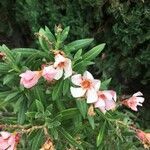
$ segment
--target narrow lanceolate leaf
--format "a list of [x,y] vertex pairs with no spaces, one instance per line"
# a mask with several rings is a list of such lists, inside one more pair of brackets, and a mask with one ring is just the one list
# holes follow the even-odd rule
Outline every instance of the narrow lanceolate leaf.
[[49,41],[51,42],[55,42],[56,41],[55,37],[46,25],[45,28],[46,33],[45,31],[47,38],[48,36]]
[[106,80],[101,83],[101,89],[103,90],[107,90],[109,85],[111,81],[111,78],[110,78]]
[[82,49],[79,49],[74,56],[74,62],[82,58],[81,53],[82,55]]
[[62,80],[58,82],[57,81],[57,85],[56,83],[52,93],[52,99],[55,100],[59,98],[60,98],[60,97],[62,93],[63,84],[63,80]]
[[3,82],[4,85],[10,82],[15,79],[15,75],[11,74],[8,74],[4,77]]
[[83,147],[69,134],[71,133],[69,133],[63,128],[59,128],[59,131],[68,142],[73,146],[75,146],[73,147],[81,150],[83,150]]
[[89,116],[88,114],[88,119],[90,124],[93,130],[95,127],[94,117],[93,116]]
[[19,93],[20,92],[12,92],[14,93],[10,93],[4,100],[6,102],[17,96]]
[[88,46],[92,43],[93,39],[94,38],[91,38],[87,39],[83,39],[74,41],[70,43],[65,46],[65,50],[71,52],[69,51],[74,51],[84,48]]
[[18,122],[19,124],[23,124],[25,120],[26,116],[25,114],[27,110],[27,101],[22,97],[24,96],[21,97],[17,100],[21,100],[19,109],[18,114]]
[[71,108],[61,111],[59,115],[58,116],[60,115],[63,121],[64,120],[72,119],[74,116],[79,114],[79,110],[76,108]]
[[0,73],[3,74],[1,73],[6,73],[11,69],[9,65],[5,63],[0,63]]
[[66,93],[69,92],[70,88],[70,80],[69,79],[65,79],[63,83],[63,95],[64,95],[68,94]]
[[84,60],[89,60],[87,61],[93,60],[96,56],[100,54],[100,52],[104,49],[105,45],[104,42],[103,44],[99,44],[101,45],[96,46],[82,56]]
[[31,140],[33,141],[32,144],[31,150],[39,150],[41,147],[44,139],[43,136],[44,138],[43,129],[40,129],[36,134],[34,137],[35,138]]
[[100,125],[100,127],[99,134],[98,134],[96,142],[97,147],[100,145],[103,139],[106,125],[106,120],[101,127]]
[[85,100],[76,100],[76,103],[79,110],[83,117],[84,119],[86,117],[87,111],[87,104]]
[[36,104],[38,111],[39,112],[45,113],[44,112],[44,107],[42,103],[40,102],[42,101],[36,100]]
[[61,42],[65,41],[66,37],[67,38],[70,28],[69,26],[65,28],[62,32],[60,38]]

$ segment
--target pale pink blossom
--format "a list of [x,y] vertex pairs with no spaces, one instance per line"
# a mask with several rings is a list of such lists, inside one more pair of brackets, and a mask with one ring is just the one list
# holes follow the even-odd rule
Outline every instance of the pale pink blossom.
[[51,65],[52,66],[46,66],[48,67],[45,66],[42,71],[42,76],[48,81],[52,81],[57,73],[56,69]]
[[142,96],[144,95],[140,92],[136,92],[138,93],[133,94],[133,96],[128,99],[122,101],[122,104],[130,108],[134,111],[138,111],[137,106],[142,106],[143,101],[144,103],[144,98]]
[[80,97],[84,97],[84,95],[87,99],[87,103],[92,103],[96,102],[98,98],[97,91],[98,91],[100,87],[100,82],[101,84],[100,80],[98,80],[94,79],[91,73],[87,71],[85,71],[82,77],[81,74],[77,74],[72,76],[71,79],[72,83],[76,85],[77,86],[79,87],[70,87],[72,96],[76,98]]
[[63,75],[64,72],[64,79],[65,79],[71,76],[72,74],[72,65],[71,60],[58,53],[58,54],[55,55],[54,69],[55,67],[57,72],[55,76],[56,81],[57,80],[59,80]]
[[95,103],[95,105],[94,103],[95,108],[98,108],[102,111],[100,112],[106,113],[106,111],[113,110],[116,108],[116,98],[117,100],[116,96],[116,92],[112,90],[105,90],[103,91],[99,91],[97,92],[98,98],[98,99]]
[[19,134],[15,133],[11,133],[3,131],[1,132],[0,133],[0,150],[15,150],[17,145],[19,141]]
[[142,130],[137,130],[136,133],[137,136],[140,141],[144,144],[145,148],[150,148],[150,133],[143,132]]
[[41,76],[41,71],[35,71],[27,70],[27,71],[19,75],[21,77],[20,84],[24,86],[26,88],[30,88],[37,84],[38,81]]

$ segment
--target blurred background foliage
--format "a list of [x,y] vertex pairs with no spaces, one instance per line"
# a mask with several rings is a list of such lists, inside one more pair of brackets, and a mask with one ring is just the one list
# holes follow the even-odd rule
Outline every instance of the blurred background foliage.
[[71,26],[69,42],[70,41],[81,38],[91,37],[95,37],[95,44],[102,43],[106,43],[106,47],[102,54],[95,61],[95,65],[90,68],[95,74],[95,76],[103,78],[103,79],[112,77],[111,87],[124,94],[130,94],[139,90],[144,93],[146,98],[145,107],[147,107],[139,118],[139,123],[142,119],[143,127],[148,126],[150,115],[149,111],[150,103],[149,98],[150,84],[150,47],[149,43],[150,39],[150,5],[149,0],[41,0],[9,0],[5,1],[0,1],[0,44],[7,44],[10,48],[17,47],[36,47],[34,33],[38,31],[40,27],[44,27],[45,25],[52,29],[55,25],[60,23],[63,27],[67,26]]

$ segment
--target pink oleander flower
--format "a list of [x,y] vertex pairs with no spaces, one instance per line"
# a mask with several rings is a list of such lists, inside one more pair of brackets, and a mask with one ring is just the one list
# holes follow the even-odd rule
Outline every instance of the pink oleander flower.
[[112,90],[105,90],[103,91],[99,91],[97,92],[98,96],[98,100],[95,102],[94,106],[95,108],[99,108],[101,111],[102,112],[105,114],[106,112],[110,110],[114,110],[116,107],[116,98],[117,100],[116,96],[116,92]]
[[27,70],[27,71],[19,75],[21,77],[20,84],[22,85],[26,88],[30,88],[37,84],[38,81],[41,76],[42,72],[40,71],[35,71]]
[[3,131],[1,132],[0,133],[0,150],[16,150],[16,147],[18,143],[20,138],[18,133],[11,133]]
[[144,103],[144,98],[142,96],[144,95],[140,92],[136,92],[138,93],[133,94],[133,96],[128,99],[122,101],[121,103],[126,106],[130,108],[134,111],[138,111],[137,106],[142,106],[143,101]]
[[55,76],[56,81],[57,80],[59,80],[63,75],[64,72],[64,79],[65,79],[71,76],[72,74],[72,65],[71,60],[58,53],[58,54],[55,55],[54,69],[55,67],[57,72]]
[[136,134],[139,140],[143,143],[145,148],[150,148],[150,133],[143,132],[142,130],[138,130],[137,129]]
[[47,81],[52,81],[57,73],[56,69],[51,65],[52,66],[47,66],[46,68],[46,66],[43,68],[42,75]]
[[97,91],[98,91],[100,87],[100,82],[101,84],[100,80],[98,80],[94,79],[91,73],[87,71],[85,71],[82,77],[81,74],[77,74],[72,76],[71,79],[72,83],[76,85],[77,86],[79,87],[72,87],[70,88],[72,96],[76,98],[83,97],[84,95],[87,99],[87,103],[92,103],[96,102],[98,98]]

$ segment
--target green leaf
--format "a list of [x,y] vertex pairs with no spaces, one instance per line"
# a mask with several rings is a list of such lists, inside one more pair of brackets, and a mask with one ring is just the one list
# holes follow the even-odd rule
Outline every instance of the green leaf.
[[69,92],[70,88],[70,80],[69,79],[65,79],[63,82],[63,95],[64,95],[68,94],[66,93]]
[[100,52],[104,49],[105,45],[106,44],[101,44],[97,46],[96,46],[82,56],[83,60],[89,60],[87,61],[93,60],[96,56],[100,54]]
[[50,42],[55,42],[56,41],[55,37],[52,33],[47,26],[45,26],[45,30],[46,32],[45,33],[48,38]]
[[18,122],[19,124],[23,124],[25,120],[26,116],[25,114],[27,110],[27,102],[24,98],[23,96],[19,98],[18,101],[22,101],[20,103],[20,105],[18,113]]
[[74,56],[74,62],[82,58],[81,53],[82,55],[82,49],[79,49]]
[[40,102],[42,101],[36,100],[36,104],[38,111],[39,112],[45,113],[44,112],[44,107],[42,103]]
[[110,78],[106,80],[101,83],[101,89],[103,90],[107,90],[108,88],[109,83],[110,85],[111,79],[112,78]]
[[[47,42],[45,38],[46,37],[47,37],[45,34],[45,32],[43,28],[40,28],[39,33],[41,36],[39,36],[39,42],[43,50],[47,52],[48,50],[49,52],[49,47]],[[41,37],[42,36],[44,37]]]
[[31,150],[39,150],[41,147],[44,139],[43,136],[44,138],[43,129],[40,129],[36,134],[34,138],[30,140],[32,140],[32,145]]
[[96,142],[97,148],[101,143],[102,142],[104,135],[104,133],[106,125],[106,120],[101,127],[100,125],[100,128],[99,133],[97,137]]
[[88,119],[90,124],[93,130],[95,127],[94,117],[93,116],[89,116],[88,114]]
[[77,99],[76,102],[78,108],[84,119],[85,119],[87,112],[87,105],[86,101],[81,99]]
[[79,150],[83,150],[83,148],[71,135],[63,128],[59,128],[59,131],[63,136],[70,144],[76,148],[81,149]]
[[40,50],[35,49],[31,48],[14,48],[13,50],[12,48],[12,53],[15,53],[13,54],[17,53],[21,53],[22,56],[27,57],[40,51]]
[[[52,95],[52,99],[55,100],[60,98],[61,97],[63,85],[63,80],[58,80],[60,81],[56,83],[53,90]],[[61,100],[62,99],[60,99],[60,100]]]
[[94,38],[91,38],[87,39],[83,39],[74,41],[70,43],[65,46],[65,50],[70,52],[71,51],[75,51],[83,48],[88,46],[92,43],[93,39]]
[[15,59],[12,53],[6,45],[2,45],[1,47],[0,45],[0,51],[4,52],[6,55],[6,60],[7,58],[10,62],[14,63],[15,61]]
[[3,85],[4,85],[12,81],[13,79],[14,81],[15,75],[13,74],[7,74],[3,79]]
[[73,118],[74,116],[79,114],[79,110],[76,108],[71,108],[61,111],[59,115],[61,115],[62,119],[63,120],[67,120]]
[[69,26],[65,28],[62,32],[60,36],[60,38],[61,42],[65,41],[66,37],[67,38],[70,28]]
[[3,100],[6,102],[7,102],[15,97],[20,93],[18,92],[14,92],[10,94]]
[[1,63],[0,61],[0,74],[5,73],[6,73],[11,69],[9,65],[5,63]]

